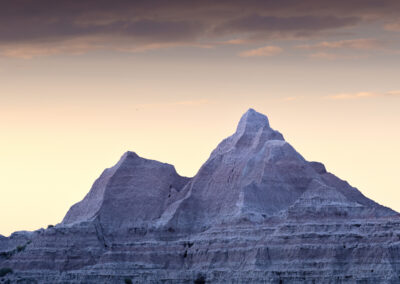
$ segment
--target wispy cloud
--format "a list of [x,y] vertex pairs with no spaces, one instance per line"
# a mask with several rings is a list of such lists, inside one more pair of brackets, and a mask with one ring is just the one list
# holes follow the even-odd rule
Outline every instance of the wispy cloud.
[[388,31],[400,32],[400,21],[392,21],[394,22],[390,22],[384,25],[384,29]]
[[367,57],[369,55],[363,54],[358,54],[354,55],[344,54],[333,53],[325,52],[317,52],[315,53],[309,54],[308,57],[318,59],[330,60],[347,59],[358,59]]
[[239,45],[251,43],[252,42],[248,39],[240,38],[237,38],[228,40],[221,41],[217,44],[224,45]]
[[381,92],[383,93],[373,92],[367,92],[347,93],[342,93],[338,94],[330,95],[326,97],[327,99],[338,100],[349,100],[362,99],[374,97],[400,97],[400,90],[393,90],[395,91]]
[[131,45],[133,44],[122,45],[118,47],[114,47],[113,49],[119,51],[136,53],[139,52],[144,52],[153,50],[164,49],[172,48],[177,47],[185,47],[206,48],[212,48],[215,46],[211,44],[189,43],[191,42],[173,42],[165,43],[161,42],[159,43],[155,43],[145,44],[137,46]]
[[263,15],[260,11],[255,11],[252,13],[239,18],[235,17],[232,19],[224,22],[213,29],[216,34],[243,33],[250,33],[259,37],[263,38],[272,32],[278,32],[284,34],[315,34],[319,32],[334,29],[355,25],[359,21],[358,17],[339,15],[341,16],[333,16],[332,14],[323,16],[317,13],[305,13],[301,15],[292,15],[290,16],[282,14],[278,16],[269,14],[268,12]]
[[29,59],[36,57],[54,55],[63,54],[67,54],[78,55],[83,54],[91,50],[96,50],[104,48],[104,45],[96,40],[95,38],[77,38],[58,42],[49,42],[29,43],[19,44],[21,43],[12,44],[8,44],[0,46],[0,56],[12,58]]
[[311,50],[332,49],[344,49],[367,50],[373,50],[386,48],[385,47],[387,43],[381,40],[373,39],[362,38],[360,39],[343,40],[337,41],[325,41],[313,44],[300,45],[296,48]]
[[103,42],[103,40],[96,37],[92,37],[90,38],[81,38],[71,39],[59,42],[46,42],[18,44],[20,43],[12,44],[0,45],[0,56],[12,58],[29,59],[46,56],[66,54],[73,55],[79,55],[87,53],[88,51],[101,50],[108,50],[131,53],[135,53],[185,46],[200,48],[212,48],[212,45],[187,42],[165,42],[136,45],[129,41],[121,41],[117,39],[110,38],[108,42]]
[[262,47],[255,49],[247,50],[240,53],[239,52],[239,56],[244,57],[259,57],[272,56],[277,55],[283,52],[283,49],[277,46],[264,46],[266,47]]

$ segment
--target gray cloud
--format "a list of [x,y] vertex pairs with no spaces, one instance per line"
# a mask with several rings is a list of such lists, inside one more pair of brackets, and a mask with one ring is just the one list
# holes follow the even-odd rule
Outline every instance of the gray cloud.
[[[53,46],[63,43],[90,40],[85,47],[124,49],[138,48],[148,46],[171,46],[175,44],[195,45],[201,42],[220,42],[225,39],[240,38],[265,39],[272,34],[276,37],[323,35],[324,31],[337,30],[346,27],[360,26],[364,24],[378,21],[393,22],[400,16],[400,1],[394,0],[333,0],[279,0],[216,1],[210,0],[173,0],[169,1],[157,0],[140,1],[136,0],[81,0],[77,1],[63,0],[13,0],[15,1],[0,1],[0,49],[6,47],[10,49],[12,45],[23,46],[42,45],[47,42],[55,50],[61,50]],[[115,42],[113,47],[109,42]]]
[[240,53],[239,52],[239,56],[244,57],[259,57],[272,56],[277,55],[283,52],[283,49],[277,46],[264,46],[266,47],[262,47],[254,49],[244,51]]
[[322,17],[310,15],[302,16],[285,17],[267,16],[262,16],[256,14],[227,22],[216,28],[217,32],[224,33],[228,32],[232,33],[243,32],[255,33],[280,32],[312,32],[337,28],[353,25],[357,23],[359,19],[355,17],[346,17],[340,18],[333,16]]
[[358,39],[345,40],[335,41],[325,41],[313,44],[301,45],[297,46],[297,48],[310,50],[317,49],[345,49],[368,50],[372,50],[383,49],[388,46],[387,42],[381,40],[366,38],[362,38]]

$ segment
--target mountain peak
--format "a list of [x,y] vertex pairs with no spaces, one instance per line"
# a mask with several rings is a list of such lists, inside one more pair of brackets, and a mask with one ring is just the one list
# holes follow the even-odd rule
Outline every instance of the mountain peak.
[[139,157],[135,152],[131,151],[126,151],[121,158],[135,158]]
[[278,132],[270,127],[266,116],[250,109],[242,116],[237,132],[221,142],[195,176],[190,179],[179,176],[172,165],[140,157],[133,152],[126,152],[117,164],[102,173],[83,200],[71,207],[61,224],[32,232],[19,231],[6,238],[0,235],[0,267],[9,267],[5,272],[13,272],[1,276],[1,283],[29,282],[40,283],[64,283],[69,279],[74,279],[76,283],[116,283],[125,277],[139,283],[156,282],[166,278],[170,283],[209,282],[266,283],[299,282],[299,275],[303,276],[303,282],[324,282],[347,283],[359,280],[369,283],[385,282],[398,283],[400,273],[399,214],[368,199],[361,192],[327,171],[322,163],[306,161]]
[[256,131],[261,128],[266,127],[270,128],[269,127],[269,121],[267,117],[267,116],[258,112],[251,108],[250,108],[247,112],[243,114],[240,120],[237,129],[238,133],[239,132],[245,131],[246,129],[254,131]]
[[266,141],[273,140],[284,140],[282,134],[272,129],[269,124],[269,121],[266,115],[260,113],[251,108],[243,114],[237,126],[236,132],[232,135],[221,142],[216,149],[212,152],[210,158],[230,151],[233,149],[246,151],[254,148],[258,148],[263,146]]

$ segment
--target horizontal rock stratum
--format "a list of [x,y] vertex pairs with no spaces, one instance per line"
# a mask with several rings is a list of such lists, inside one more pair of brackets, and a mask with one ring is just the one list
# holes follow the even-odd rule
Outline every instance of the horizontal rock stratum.
[[221,142],[193,178],[180,177],[172,165],[142,158],[132,152],[126,152],[115,166],[104,171],[81,202],[72,206],[61,223],[53,227],[32,232],[16,232],[7,238],[0,236],[0,268],[12,268],[2,279],[17,283],[126,283],[194,283],[400,283],[400,219],[398,213],[369,199],[356,189],[327,171],[322,163],[307,161],[283,138],[282,134],[271,128],[267,117],[250,108],[241,118],[235,133]]

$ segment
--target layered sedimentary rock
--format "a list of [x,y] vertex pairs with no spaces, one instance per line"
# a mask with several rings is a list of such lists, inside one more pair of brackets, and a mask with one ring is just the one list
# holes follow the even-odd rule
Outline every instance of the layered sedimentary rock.
[[356,189],[327,171],[322,163],[306,161],[281,135],[270,127],[267,117],[251,109],[242,116],[235,133],[220,143],[194,177],[189,179],[178,175],[173,166],[142,158],[131,152],[126,152],[115,166],[105,170],[82,201],[72,206],[61,223],[54,227],[33,232],[17,232],[8,238],[0,237],[0,266],[13,268],[3,279],[31,283],[124,283],[128,278],[134,283],[352,283],[400,283],[400,219],[397,213],[367,198]]

